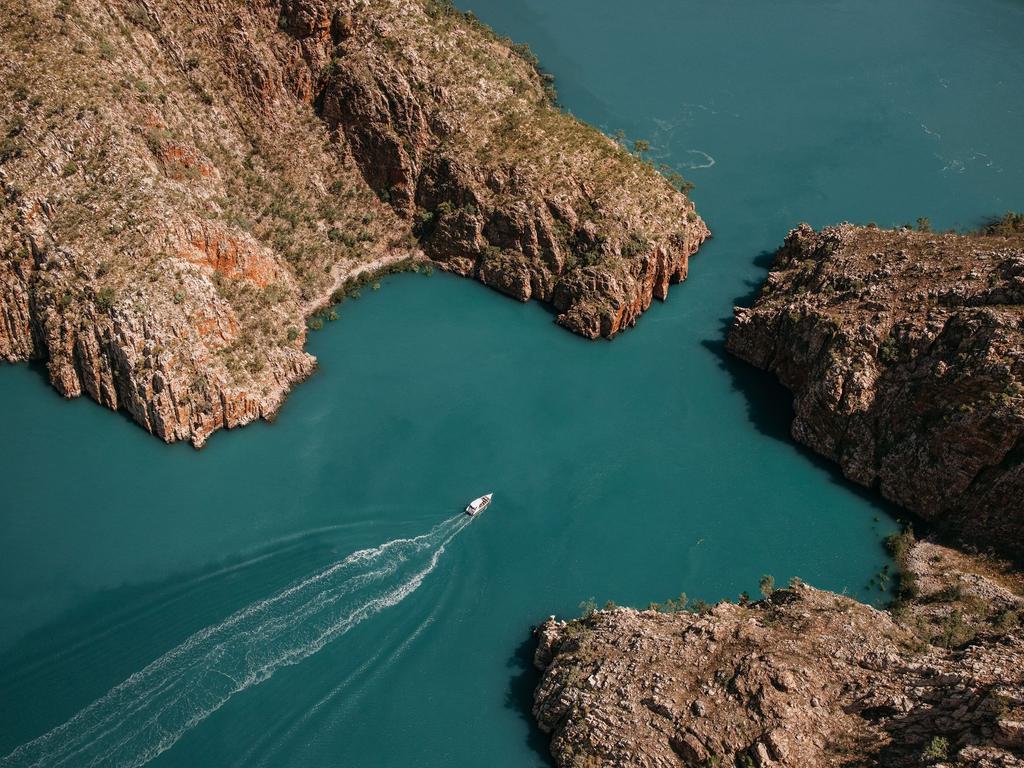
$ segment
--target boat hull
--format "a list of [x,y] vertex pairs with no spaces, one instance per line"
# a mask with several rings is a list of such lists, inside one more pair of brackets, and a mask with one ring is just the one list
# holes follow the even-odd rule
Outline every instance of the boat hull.
[[485,510],[490,505],[492,498],[492,494],[487,494],[489,495],[473,500],[465,509],[465,513],[471,517],[475,517]]

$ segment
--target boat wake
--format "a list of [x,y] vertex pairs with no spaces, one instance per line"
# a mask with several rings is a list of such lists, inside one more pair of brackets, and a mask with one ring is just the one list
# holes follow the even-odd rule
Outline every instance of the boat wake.
[[416,538],[394,540],[372,549],[358,551],[274,595],[242,609],[220,623],[201,630],[53,730],[21,746],[0,761],[4,768],[75,766],[142,766],[169,748],[188,731],[225,704],[234,695],[269,678],[278,668],[298,663],[367,618],[404,600],[434,570],[445,547],[473,518],[459,514]]

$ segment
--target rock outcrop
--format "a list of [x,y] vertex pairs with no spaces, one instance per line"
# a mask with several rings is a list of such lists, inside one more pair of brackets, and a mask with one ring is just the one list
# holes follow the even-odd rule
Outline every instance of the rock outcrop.
[[443,2],[427,2],[424,8],[395,0],[376,4],[370,13],[361,2],[351,0],[335,11],[333,57],[324,70],[318,103],[327,125],[344,134],[367,181],[401,216],[411,219],[424,251],[447,270],[473,277],[521,301],[537,299],[554,306],[560,324],[587,337],[610,337],[634,323],[655,298],[666,299],[670,283],[685,279],[689,259],[709,233],[690,202],[649,165],[639,162],[616,143],[554,107],[533,56]]
[[737,308],[727,344],[728,351],[759,367],[773,372],[794,394],[793,437],[839,464],[847,478],[871,487],[952,535],[983,549],[992,547],[1018,559],[1024,552],[1024,234],[959,235],[841,225],[816,232],[805,225],[790,232],[752,309]]
[[[544,673],[535,695],[534,713],[541,728],[552,734],[551,751],[559,767],[611,766],[666,767],[742,766],[809,768],[840,766],[1024,766],[1024,635],[1015,624],[1024,599],[977,573],[956,599],[961,603],[980,590],[1005,602],[990,611],[991,624],[976,616],[970,641],[944,633],[930,642],[886,612],[797,583],[763,601],[743,606],[723,603],[704,613],[663,613],[617,607],[569,623],[550,620],[537,629],[536,664]],[[906,618],[921,610],[943,613],[942,626],[962,625],[958,604],[943,592],[922,592],[917,602],[903,606]],[[934,572],[947,565],[940,547],[932,546],[918,558]],[[919,575],[920,584],[947,576]]]
[[127,410],[142,426],[167,441],[188,440],[200,446],[214,430],[274,416],[290,387],[313,371],[316,361],[303,350],[307,317],[357,273],[427,256],[453,272],[471,276],[521,300],[540,299],[555,307],[560,324],[590,337],[615,335],[686,274],[688,258],[708,233],[689,201],[651,167],[552,105],[532,58],[442,1],[280,0],[261,2],[126,0],[33,0],[0,11],[0,33],[7,52],[0,63],[0,193],[0,360],[44,359],[54,386],[69,398],[83,393],[112,408]]

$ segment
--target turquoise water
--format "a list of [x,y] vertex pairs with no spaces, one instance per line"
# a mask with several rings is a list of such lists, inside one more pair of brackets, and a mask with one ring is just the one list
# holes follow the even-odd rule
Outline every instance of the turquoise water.
[[[895,525],[885,509],[787,440],[788,399],[769,379],[722,356],[723,321],[764,276],[764,257],[800,219],[819,225],[846,218],[892,225],[927,215],[938,227],[973,226],[985,215],[1024,206],[1024,49],[1024,5],[1020,2],[691,2],[652,0],[626,5],[578,0],[466,0],[486,21],[533,47],[557,77],[563,104],[594,124],[653,141],[658,155],[697,182],[695,200],[717,235],[692,262],[691,279],[614,343],[583,341],[557,328],[542,307],[514,303],[474,283],[442,275],[396,277],[341,309],[341,318],[310,341],[322,370],[293,393],[276,423],[217,435],[203,451],[164,446],[127,421],[87,401],[63,402],[32,368],[0,369],[0,481],[0,764],[184,766],[540,766],[546,744],[530,725],[529,627],[551,613],[576,614],[583,598],[642,605],[683,592],[710,600],[755,590],[762,572],[879,599],[866,582],[886,562],[879,540]],[[494,507],[472,523],[455,515],[468,498],[495,490]]]

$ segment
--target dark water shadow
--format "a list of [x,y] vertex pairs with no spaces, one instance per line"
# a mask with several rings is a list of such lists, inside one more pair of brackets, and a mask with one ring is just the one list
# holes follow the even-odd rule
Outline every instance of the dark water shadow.
[[506,708],[517,714],[527,724],[527,745],[538,757],[542,766],[555,766],[549,750],[549,738],[538,727],[532,713],[534,691],[540,682],[541,674],[533,664],[533,655],[536,644],[531,632],[530,636],[517,647],[507,663],[507,667],[511,670],[505,701]]
[[747,401],[747,412],[750,422],[759,433],[789,445],[804,459],[827,474],[831,482],[854,494],[894,519],[910,521],[912,514],[886,499],[875,489],[863,486],[850,480],[843,475],[839,465],[792,438],[791,427],[795,416],[792,393],[769,372],[758,369],[730,354],[725,347],[724,335],[728,328],[729,323],[724,323],[723,338],[701,341],[702,345],[716,356],[720,368],[727,372],[732,380],[734,390],[743,394]]
[[[762,251],[753,260],[752,264],[764,272],[760,280],[745,280],[747,291],[733,299],[733,306],[751,307],[760,295],[764,281],[775,259],[776,251]],[[731,323],[732,317],[722,319],[726,332]],[[722,338],[724,339],[724,332]]]
[[[729,353],[726,348],[725,341],[733,320],[731,316],[721,318],[719,334],[714,338],[702,340],[701,344],[715,356],[718,366],[730,376],[734,390],[743,394],[747,402],[747,414],[750,422],[759,433],[789,445],[803,458],[828,475],[831,482],[858,497],[895,520],[913,523],[916,531],[925,525],[908,511],[883,497],[877,488],[869,488],[854,482],[844,476],[839,465],[795,440],[791,431],[795,413],[793,409],[793,395],[772,373],[757,368]],[[733,300],[734,306],[751,307],[760,296],[763,280],[747,282],[748,291]],[[775,258],[775,252],[763,251],[754,260],[754,264],[764,270],[765,278]]]
[[[39,378],[40,382],[54,399],[66,404],[70,402],[82,401],[90,406],[101,407],[105,412],[116,415],[136,429],[151,435],[125,408],[119,407],[115,410],[95,400],[90,394],[83,390],[81,396],[70,398],[63,396],[52,384],[46,362],[41,359],[33,359],[24,364],[29,371]],[[119,401],[123,400],[122,394],[118,392]],[[186,445],[186,441],[178,441]],[[153,435],[158,441],[161,439]]]

